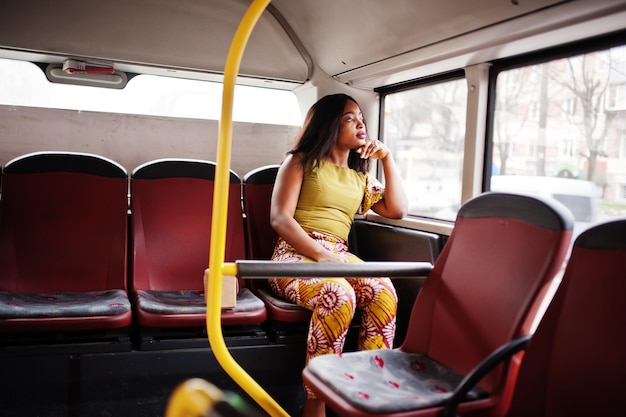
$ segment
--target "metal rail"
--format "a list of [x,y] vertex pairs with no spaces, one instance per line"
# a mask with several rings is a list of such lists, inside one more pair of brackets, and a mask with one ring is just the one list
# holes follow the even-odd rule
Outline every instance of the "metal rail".
[[234,263],[236,269],[234,275],[243,278],[308,277],[420,277],[428,275],[432,269],[432,264],[428,262],[373,262],[351,263],[296,263],[254,260],[239,260]]

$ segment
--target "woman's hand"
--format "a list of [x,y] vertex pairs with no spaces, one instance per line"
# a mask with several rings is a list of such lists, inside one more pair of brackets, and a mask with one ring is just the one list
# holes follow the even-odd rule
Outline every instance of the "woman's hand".
[[321,254],[317,260],[317,262],[343,263],[347,263],[348,261],[344,255],[342,254],[337,254],[327,250],[324,250]]
[[362,159],[379,159],[381,160],[388,156],[390,151],[383,143],[377,140],[371,140],[355,150],[360,155]]

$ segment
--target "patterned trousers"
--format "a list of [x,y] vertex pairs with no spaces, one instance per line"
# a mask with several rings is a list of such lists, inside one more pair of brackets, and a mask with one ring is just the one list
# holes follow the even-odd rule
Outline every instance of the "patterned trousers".
[[[397,303],[396,292],[390,278],[364,278],[277,278],[269,280],[270,286],[276,294],[313,312],[309,327],[307,342],[306,365],[314,357],[325,354],[342,352],[348,330],[357,308],[360,309],[360,328],[358,338],[358,350],[392,348],[395,331]],[[348,252],[347,243],[337,238],[314,232],[309,234],[324,247],[336,253],[343,253],[350,262],[363,262],[359,258]],[[283,240],[279,238],[272,259],[284,262],[315,262],[299,253]],[[309,388],[305,386],[307,398],[316,398]]]

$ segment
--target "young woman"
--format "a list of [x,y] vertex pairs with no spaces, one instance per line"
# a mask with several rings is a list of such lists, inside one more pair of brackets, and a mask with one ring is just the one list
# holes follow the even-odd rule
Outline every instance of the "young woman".
[[[272,197],[271,224],[279,236],[272,259],[285,262],[362,262],[348,251],[347,240],[355,215],[370,210],[389,218],[402,218],[407,212],[407,199],[389,149],[379,141],[368,139],[364,118],[357,102],[345,93],[322,97],[309,111],[295,147],[289,152],[278,173]],[[390,278],[337,278],[315,279],[277,278],[269,281],[272,288],[278,295],[313,311],[307,342],[306,362],[318,355],[342,352],[347,332],[356,308],[361,310],[361,327],[358,340],[359,349],[392,348],[395,329],[397,296]],[[324,405],[305,385],[306,401],[302,409],[302,416],[325,416]],[[369,162],[372,158],[381,160],[384,172],[385,186],[368,174]]]

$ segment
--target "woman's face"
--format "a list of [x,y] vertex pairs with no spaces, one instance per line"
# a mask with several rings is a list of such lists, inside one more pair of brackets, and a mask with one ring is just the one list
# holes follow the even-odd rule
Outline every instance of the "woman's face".
[[361,110],[357,104],[349,99],[345,104],[338,134],[337,146],[347,149],[355,149],[365,144],[367,137],[366,128]]

